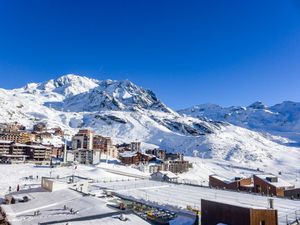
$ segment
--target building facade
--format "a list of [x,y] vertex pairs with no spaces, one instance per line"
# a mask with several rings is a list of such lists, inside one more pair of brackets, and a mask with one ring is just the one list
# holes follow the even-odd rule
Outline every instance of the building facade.
[[266,195],[270,195],[279,196],[283,197],[284,195],[285,190],[293,189],[294,187],[295,186],[291,184],[272,174],[258,174],[260,175],[255,175],[253,176],[254,188],[255,192],[264,194]]
[[222,203],[217,202],[209,201],[202,199],[201,202],[201,224],[210,225],[224,224],[233,225],[278,225],[278,215],[277,210],[271,209],[260,209],[250,208]]

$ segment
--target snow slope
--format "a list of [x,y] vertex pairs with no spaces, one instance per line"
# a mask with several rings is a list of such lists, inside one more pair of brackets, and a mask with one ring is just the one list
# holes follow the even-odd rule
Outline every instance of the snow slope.
[[67,75],[42,83],[32,83],[18,89],[8,90],[0,89],[0,122],[12,122],[17,121],[29,127],[38,122],[45,122],[51,127],[60,126],[71,134],[75,133],[79,128],[91,128],[101,135],[113,137],[116,142],[128,142],[136,140],[142,141],[145,147],[150,145],[164,148],[170,151],[180,151],[192,156],[194,150],[199,150],[207,158],[222,159],[239,163],[253,162],[266,166],[276,162],[289,166],[294,159],[299,159],[299,148],[282,145],[286,139],[253,131],[227,123],[214,121],[200,117],[183,116],[168,107],[158,99],[152,91],[144,89],[127,80],[123,81],[103,80],[102,81],[74,75]]
[[256,102],[247,107],[241,107],[237,106],[229,107],[223,107],[213,104],[205,104],[199,105],[179,111],[179,113],[199,118],[205,117],[214,120],[226,122],[252,130],[266,132],[275,135],[290,139],[290,142],[283,138],[280,142],[288,142],[289,145],[293,145],[300,146],[300,103],[287,101],[269,107],[260,102]]

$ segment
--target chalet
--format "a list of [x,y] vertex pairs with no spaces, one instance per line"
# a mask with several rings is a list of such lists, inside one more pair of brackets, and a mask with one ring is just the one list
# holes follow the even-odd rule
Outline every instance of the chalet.
[[255,192],[264,194],[269,195],[280,196],[284,196],[285,189],[286,190],[295,188],[293,187],[295,186],[291,184],[276,176],[272,174],[258,174],[260,175],[255,175],[253,176],[254,188]]
[[178,180],[178,176],[173,173],[169,171],[159,171],[151,174],[151,179],[153,180],[167,182],[176,182]]
[[119,153],[119,158],[122,164],[129,165],[133,164],[137,165],[141,163],[145,164],[149,162],[149,161],[152,157],[146,154],[144,154],[140,152],[125,151],[121,153]]
[[227,189],[233,190],[252,191],[253,189],[253,184],[251,176],[250,178],[248,178],[236,177],[232,179],[228,179],[214,174],[209,176],[209,186],[214,188]]

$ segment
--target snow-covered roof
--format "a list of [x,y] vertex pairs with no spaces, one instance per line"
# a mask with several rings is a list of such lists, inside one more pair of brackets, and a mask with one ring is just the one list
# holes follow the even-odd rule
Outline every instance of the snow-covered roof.
[[121,153],[119,153],[119,156],[126,158],[128,158],[136,156],[137,152],[136,151],[134,152],[129,151],[125,151]]
[[223,182],[227,184],[232,182],[232,180],[222,177],[218,175],[214,175],[216,174],[210,176],[212,177]]
[[178,176],[170,171],[161,171],[157,172],[160,173],[164,175],[165,176],[166,176],[171,179],[176,178],[178,178]]
[[29,145],[24,144],[16,143],[14,144],[13,145],[13,146],[20,147],[27,147]]
[[[105,214],[115,213],[118,214],[117,210],[107,207],[105,200],[90,196],[83,196],[78,192],[68,189],[64,189],[52,192],[48,192],[40,188],[38,189],[32,189],[27,191],[14,194],[15,199],[21,199],[25,196],[29,197],[29,202],[1,206],[6,213],[9,221],[14,221],[14,224],[30,225],[34,224],[51,222],[55,221],[60,225],[59,221],[68,220],[78,220],[76,221],[72,221],[72,224],[101,224],[102,220],[106,224],[116,225],[123,224],[143,225],[150,224],[133,215],[126,215],[130,220],[120,223],[121,221],[117,218],[113,218],[110,216],[106,217]],[[96,215],[100,218],[83,221],[78,221],[79,218],[88,218]],[[40,211],[40,214],[36,216],[28,216],[33,214],[36,210]],[[75,213],[74,214],[70,213],[71,207]],[[63,209],[65,205],[68,209]],[[102,214],[104,218],[101,218]]]
[[13,143],[13,141],[1,140],[0,139],[0,143],[3,144],[9,144]]
[[[231,179],[225,178],[221,176],[214,174],[210,176],[221,181],[227,184],[237,181],[236,178],[236,177],[235,177]],[[240,176],[237,178],[241,178],[237,180],[244,179],[246,179],[244,178],[246,177]]]
[[103,224],[116,225],[150,225],[150,223],[142,219],[138,216],[133,214],[127,214],[123,216],[128,220],[124,221],[123,221],[119,219],[120,217],[119,215],[117,216],[108,217],[96,219],[85,221],[72,221],[71,224],[74,225],[80,225],[88,223],[88,225],[99,225]]
[[42,145],[30,145],[18,143],[14,143],[16,144],[13,144],[13,146],[20,147],[28,147],[36,149],[43,148],[47,149],[51,149],[52,148]]
[[[263,180],[267,183],[275,187],[280,188],[290,188],[294,187],[294,185],[276,176],[272,174],[256,174],[255,176]],[[277,178],[277,181],[276,182],[272,182],[266,179],[269,178]]]

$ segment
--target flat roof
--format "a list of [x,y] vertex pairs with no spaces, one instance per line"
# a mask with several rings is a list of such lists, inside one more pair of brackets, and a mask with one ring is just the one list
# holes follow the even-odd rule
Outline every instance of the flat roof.
[[[12,225],[28,225],[41,223],[45,223],[53,221],[58,221],[57,225],[60,221],[77,219],[82,218],[86,218],[89,225],[90,224],[88,218],[101,217],[105,220],[106,217],[111,217],[113,213],[120,214],[117,210],[107,207],[105,199],[89,196],[85,196],[75,191],[68,189],[64,189],[52,192],[49,192],[41,188],[37,188],[11,194],[14,198],[20,199],[26,196],[30,199],[28,202],[1,206],[6,213],[7,216]],[[106,219],[112,223],[109,224],[119,224],[117,219],[110,219]],[[40,211],[40,215],[34,216],[34,211]],[[77,223],[80,224],[88,224],[83,221]],[[70,212],[71,207],[76,214]],[[141,221],[133,217],[132,218],[137,221],[141,222]],[[133,224],[129,222],[121,224]],[[64,209],[65,205],[68,209]],[[137,224],[143,224],[143,223],[134,223]],[[61,224],[67,223],[65,222]]]

